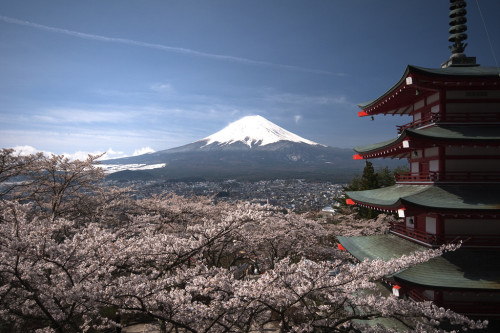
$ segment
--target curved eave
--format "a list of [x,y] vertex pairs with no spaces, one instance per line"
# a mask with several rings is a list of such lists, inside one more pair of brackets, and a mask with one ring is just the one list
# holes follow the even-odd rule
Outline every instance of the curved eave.
[[409,78],[411,66],[408,66],[400,80],[385,93],[375,100],[357,105],[363,110],[357,113],[360,116],[367,116],[382,113],[401,114],[399,115],[410,114],[413,112],[413,101],[416,95],[416,89],[411,86],[411,78]]
[[[479,125],[481,126],[473,126],[469,125],[439,125],[427,127],[423,129],[406,129],[396,138],[370,145],[365,146],[355,147],[354,151],[358,153],[361,159],[365,159],[383,157],[400,158],[407,157],[410,151],[410,147],[415,148],[417,144],[416,140],[431,141],[434,143],[461,143],[471,145],[491,144],[500,145],[500,133],[497,126]],[[402,143],[408,139],[408,143],[406,146]]]
[[387,234],[385,235],[377,235],[365,236],[349,237],[337,236],[338,241],[342,244],[345,249],[360,261],[367,259],[372,260],[380,258],[385,261],[405,255],[409,255],[416,251],[425,251],[427,248],[416,243],[405,240],[391,234]]
[[430,139],[437,141],[464,141],[472,143],[489,142],[500,142],[500,133],[498,126],[484,125],[478,125],[467,124],[463,125],[441,125],[431,126],[424,129],[405,129],[406,135],[407,135],[413,138]]
[[407,269],[394,275],[394,278],[409,283],[436,288],[455,289],[484,290],[500,290],[500,266],[492,264],[498,260],[498,252],[489,250],[476,250],[463,248],[452,252],[448,252],[439,257],[434,258],[426,262]]
[[365,103],[357,104],[363,110],[357,113],[360,116],[367,116],[377,114],[411,114],[413,111],[413,103],[422,98],[422,92],[433,93],[443,87],[470,87],[479,86],[483,88],[489,87],[495,89],[500,87],[500,74],[498,68],[492,67],[470,66],[472,67],[453,67],[432,69],[408,65],[400,80],[386,92],[376,99]]
[[436,212],[462,211],[500,214],[500,192],[497,184],[472,184],[450,185],[406,185],[398,184],[392,186],[378,189],[361,191],[350,191],[346,192],[350,199],[360,206],[383,210],[395,210],[405,207],[423,208],[427,210],[431,209]]
[[405,131],[396,138],[381,142],[376,144],[364,146],[356,147],[354,149],[355,153],[356,151],[362,159],[376,158],[381,157],[387,157],[389,156],[393,158],[395,157],[400,158],[407,157],[410,149],[403,147],[403,142],[407,137],[407,132]]
[[401,199],[402,203],[419,207],[431,208],[448,211],[453,210],[469,211],[500,212],[500,194],[498,190],[498,185],[494,184],[463,184],[459,185],[435,185],[431,186],[426,190]]
[[359,206],[383,210],[389,210],[393,211],[397,210],[403,206],[402,198],[412,196],[427,189],[432,185],[400,185],[400,184],[372,190],[358,191],[349,191],[345,194]]
[[[446,253],[439,257],[434,258],[428,261],[395,273],[392,277],[396,280],[427,287],[436,288],[480,290],[500,290],[500,266],[491,264],[497,262],[498,252],[487,250],[461,249]],[[373,260],[379,258],[385,261],[418,251],[424,251],[425,247],[396,236],[390,234],[386,235],[380,235],[356,237],[336,237],[345,249],[360,261],[366,259]]]
[[379,97],[377,99],[363,103],[358,104],[358,108],[359,107],[363,110],[369,110],[375,106],[383,101],[387,97],[391,95],[399,89],[406,85],[405,84],[406,79],[408,76],[412,67],[413,66],[407,66],[403,75],[399,81],[392,87],[387,91]]

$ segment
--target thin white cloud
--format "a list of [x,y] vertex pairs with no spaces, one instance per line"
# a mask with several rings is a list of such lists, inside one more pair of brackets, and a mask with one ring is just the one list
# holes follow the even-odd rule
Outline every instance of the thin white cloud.
[[143,147],[139,149],[135,149],[133,156],[136,156],[145,154],[150,153],[154,153],[155,151],[155,150],[149,147]]
[[173,92],[173,88],[171,84],[167,83],[155,83],[150,87],[153,91],[161,93],[169,93]]
[[265,101],[276,103],[292,104],[301,105],[332,105],[330,106],[339,105],[346,105],[355,107],[355,105],[349,102],[345,96],[333,96],[325,95],[321,96],[307,95],[296,94],[282,93],[276,94],[267,94],[264,98]]
[[139,115],[138,114],[130,111],[125,112],[115,111],[90,110],[77,108],[61,108],[59,109],[53,109],[45,111],[43,114],[38,114],[34,116],[36,120],[49,123],[88,123],[86,124],[95,123],[113,123],[118,120],[122,122]]
[[[72,153],[62,153],[63,156],[71,160],[86,160],[90,154],[91,155],[95,156],[105,154],[98,160],[104,160],[123,157],[127,157],[123,152],[112,150],[114,149],[110,148],[106,152],[100,151],[76,151]],[[35,154],[40,152],[47,156],[54,155],[58,155],[52,152],[41,150],[29,145],[25,145],[23,146],[16,146],[12,147],[16,155],[25,156]]]
[[209,58],[217,60],[241,63],[245,64],[279,68],[289,70],[320,74],[326,75],[345,76],[345,73],[335,73],[330,71],[320,70],[296,66],[280,64],[256,60],[240,57],[203,52],[191,49],[144,42],[135,40],[120,38],[110,37],[99,35],[85,33],[71,30],[44,25],[28,21],[0,15],[0,20],[8,23],[26,26],[42,30],[68,35],[79,38],[99,41],[103,42],[116,43],[149,48],[169,52],[179,53],[199,57]]
[[[87,159],[89,155],[95,156],[100,155],[103,153],[98,151],[92,152],[81,151],[77,151],[73,153],[62,153],[62,155],[70,160],[85,160]],[[101,158],[102,160],[107,159],[105,158]]]
[[[149,147],[153,149],[166,149],[180,146],[198,140],[203,137],[199,129],[169,128],[154,130],[149,129],[145,130],[138,128],[131,129],[111,128],[104,130],[95,128],[83,128],[80,126],[66,127],[62,130],[52,131],[33,129],[10,129],[3,131],[0,137],[0,147],[16,147],[28,154],[40,151],[48,153],[61,154],[65,153],[69,158],[79,152],[78,156],[85,156],[89,153],[95,155],[106,151],[105,159],[131,156],[135,150],[139,151],[143,147]],[[38,149],[29,148],[37,145]],[[108,147],[114,147],[111,151]]]
[[300,115],[295,115],[294,118],[295,123],[298,124],[301,119],[302,119],[302,116]]
[[11,147],[16,155],[25,156],[35,154],[41,152],[45,154],[46,155],[51,155],[52,153],[47,151],[43,151],[39,150],[34,147],[28,145],[25,145],[21,146],[17,146]]
[[[185,110],[152,106],[138,106],[114,104],[91,104],[87,105],[82,105],[53,108],[46,108],[30,111],[32,116],[26,115],[22,115],[24,122],[33,119],[39,123],[58,124],[70,124],[117,123],[129,123],[149,117],[172,115],[180,115]],[[20,115],[13,114],[7,117],[12,121],[20,121]]]

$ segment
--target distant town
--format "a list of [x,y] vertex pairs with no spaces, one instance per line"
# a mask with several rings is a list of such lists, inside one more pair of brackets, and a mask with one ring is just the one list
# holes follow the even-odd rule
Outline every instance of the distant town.
[[142,181],[107,181],[107,185],[128,186],[133,186],[135,191],[134,196],[138,198],[147,197],[153,194],[168,192],[187,197],[196,196],[208,197],[215,202],[222,201],[231,202],[242,201],[260,204],[269,204],[297,212],[315,212],[334,207],[337,201],[335,199],[343,196],[343,185],[326,182],[309,182],[302,179],[277,179],[252,182],[247,182],[231,180],[216,182],[208,181],[178,182],[158,180]]

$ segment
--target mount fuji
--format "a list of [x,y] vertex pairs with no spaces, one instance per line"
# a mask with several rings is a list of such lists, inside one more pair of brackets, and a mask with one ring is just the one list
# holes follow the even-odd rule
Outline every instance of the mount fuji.
[[263,146],[281,141],[286,141],[299,143],[303,143],[311,145],[318,145],[317,143],[303,138],[288,131],[278,126],[261,116],[248,116],[232,123],[220,131],[199,141],[200,142],[207,142],[202,148],[214,145],[221,147],[237,143],[244,143],[250,148],[259,146]]
[[352,150],[329,147],[301,137],[284,129],[260,116],[247,116],[230,124],[221,130],[205,138],[184,146],[136,156],[102,161],[102,165],[108,173],[114,172],[107,177],[114,179],[209,179],[246,179],[250,180],[280,178],[309,178],[338,181],[348,180],[363,168],[363,164],[352,160]]

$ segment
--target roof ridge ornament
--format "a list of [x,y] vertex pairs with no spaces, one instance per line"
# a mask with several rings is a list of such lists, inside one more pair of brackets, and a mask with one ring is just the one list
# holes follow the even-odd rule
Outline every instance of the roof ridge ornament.
[[469,37],[466,35],[467,28],[466,24],[467,20],[466,16],[467,12],[465,8],[467,5],[465,0],[450,0],[450,11],[449,15],[450,19],[449,24],[451,26],[449,29],[450,36],[447,40],[454,43],[449,47],[452,53],[451,57],[446,62],[441,65],[442,68],[457,66],[476,66],[476,57],[467,57],[464,52],[468,44],[463,42]]

